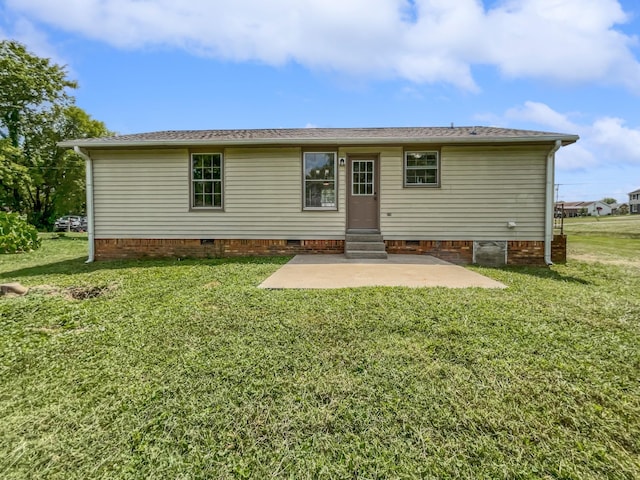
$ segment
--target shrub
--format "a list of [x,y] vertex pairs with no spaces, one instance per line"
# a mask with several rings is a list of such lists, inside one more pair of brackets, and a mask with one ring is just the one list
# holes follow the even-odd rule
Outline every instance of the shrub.
[[28,223],[23,217],[16,213],[12,213],[0,212],[0,254],[26,252],[34,250],[39,248],[41,244],[36,228]]

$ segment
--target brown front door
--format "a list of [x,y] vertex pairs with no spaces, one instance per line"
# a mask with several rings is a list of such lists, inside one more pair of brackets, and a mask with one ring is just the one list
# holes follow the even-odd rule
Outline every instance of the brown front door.
[[378,200],[379,180],[379,162],[377,156],[351,156],[348,160],[348,180],[347,185],[348,191],[347,196],[348,200],[347,211],[347,229],[366,229],[379,230],[379,204]]

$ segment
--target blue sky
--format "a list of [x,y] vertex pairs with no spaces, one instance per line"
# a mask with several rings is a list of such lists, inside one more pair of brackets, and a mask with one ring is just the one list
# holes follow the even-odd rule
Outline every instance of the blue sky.
[[640,188],[640,3],[636,0],[247,0],[190,0],[0,0],[0,37],[19,40],[33,52],[67,66],[69,76],[79,82],[76,104],[120,134],[161,130],[241,128],[411,126],[486,125],[580,134],[581,141],[557,153],[556,179],[560,200],[594,200],[609,196],[626,202],[628,192]]

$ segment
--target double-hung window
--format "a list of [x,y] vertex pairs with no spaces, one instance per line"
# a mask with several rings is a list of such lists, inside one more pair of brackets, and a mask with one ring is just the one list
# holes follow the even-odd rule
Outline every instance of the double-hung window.
[[336,193],[336,174],[337,170],[336,165],[337,152],[304,152],[303,157],[304,187],[304,209],[311,210],[337,210]]
[[223,159],[221,153],[195,153],[191,155],[191,207],[195,209],[203,208],[214,209],[221,209],[223,205]]
[[439,186],[439,156],[438,151],[406,151],[404,155],[404,185],[407,187],[435,187]]

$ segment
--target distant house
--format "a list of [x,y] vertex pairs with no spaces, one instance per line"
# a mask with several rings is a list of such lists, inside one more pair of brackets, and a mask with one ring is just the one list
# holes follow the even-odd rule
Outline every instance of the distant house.
[[89,219],[89,260],[162,256],[193,257],[241,255],[274,255],[304,253],[344,253],[349,256],[370,255],[383,257],[388,253],[427,254],[458,263],[478,262],[484,249],[500,252],[506,264],[549,264],[553,254],[562,249],[563,238],[553,242],[553,196],[555,151],[578,140],[577,135],[486,127],[419,127],[415,128],[332,128],[235,130],[169,131],[60,142],[62,147],[74,147],[87,163],[87,207]]
[[629,193],[629,210],[630,214],[640,214],[640,189],[634,191]]
[[614,215],[619,215],[628,213],[629,209],[629,205],[626,203],[615,203],[610,205],[612,210],[611,214]]
[[564,211],[564,217],[590,216],[604,216],[612,214],[612,206],[601,201],[585,201],[581,202],[556,202],[556,216],[559,212]]

